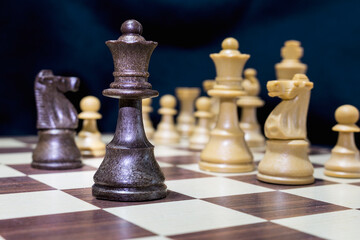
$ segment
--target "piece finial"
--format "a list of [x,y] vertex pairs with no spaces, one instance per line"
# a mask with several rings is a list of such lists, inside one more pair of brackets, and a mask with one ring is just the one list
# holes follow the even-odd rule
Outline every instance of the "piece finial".
[[301,46],[300,42],[296,40],[289,40],[285,42],[284,46],[281,50],[281,56],[285,59],[300,59],[303,55],[303,49]]
[[99,111],[100,107],[100,103],[99,99],[93,96],[85,96],[80,102],[80,108],[82,111],[91,112],[95,112]]
[[359,112],[357,108],[351,105],[343,105],[339,107],[338,107],[335,112],[335,117],[336,121],[340,124],[355,124],[359,119]]
[[169,94],[168,94],[161,97],[160,102],[161,109],[162,108],[175,108],[176,104],[176,98],[173,96]]
[[211,101],[210,98],[206,97],[201,97],[196,100],[196,107],[198,111],[210,112],[211,105]]
[[133,19],[132,19],[124,22],[121,26],[121,30],[122,34],[136,34],[141,35],[143,30],[141,23]]
[[237,40],[234,38],[230,37],[223,40],[222,45],[222,49],[227,50],[238,50],[239,46],[239,44]]
[[252,68],[248,68],[244,70],[244,75],[246,79],[253,77],[256,77],[257,73],[258,72],[254,69]]

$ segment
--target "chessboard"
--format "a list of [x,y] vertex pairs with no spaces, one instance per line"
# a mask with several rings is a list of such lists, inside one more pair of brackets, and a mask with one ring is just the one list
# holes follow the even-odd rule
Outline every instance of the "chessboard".
[[[256,179],[256,171],[238,174],[225,174],[201,171],[198,167],[200,153],[188,150],[185,145],[163,146],[155,146],[156,158],[165,175],[168,188],[168,195],[165,199],[143,202],[121,202],[98,200],[91,195],[94,174],[103,158],[83,158],[84,166],[80,169],[57,171],[42,170],[31,168],[31,154],[36,142],[36,137],[12,137],[0,139],[0,239],[141,239],[145,240],[166,239],[320,239],[360,239],[360,179],[346,179],[326,177],[323,173],[323,165],[330,155],[329,149],[312,147],[310,159],[314,166],[316,182],[310,185],[296,186],[275,185],[261,182]],[[263,156],[263,152],[253,152],[254,158],[257,164]],[[108,142],[111,136],[105,135]]]

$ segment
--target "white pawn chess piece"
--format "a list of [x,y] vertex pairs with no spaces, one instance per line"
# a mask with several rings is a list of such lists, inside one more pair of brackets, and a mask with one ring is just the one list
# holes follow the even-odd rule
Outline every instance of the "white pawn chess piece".
[[244,71],[245,80],[242,82],[242,86],[246,92],[246,96],[242,96],[237,102],[237,104],[241,109],[240,128],[244,131],[246,143],[250,148],[255,149],[263,150],[265,146],[265,138],[262,133],[257,118],[256,113],[256,109],[264,105],[264,101],[259,98],[258,95],[260,92],[260,85],[258,80],[256,76],[257,73],[255,69],[249,68]]
[[160,102],[160,107],[161,107],[158,111],[159,114],[162,115],[161,120],[154,135],[154,140],[156,144],[167,145],[169,145],[179,143],[180,139],[180,136],[176,129],[174,122],[174,115],[178,114],[177,113],[175,109],[176,103],[176,99],[173,95],[168,94],[161,97]]
[[359,119],[359,113],[358,109],[351,105],[343,105],[338,108],[335,112],[335,119],[339,123],[332,128],[333,131],[339,132],[338,140],[336,146],[332,149],[330,158],[325,164],[325,169],[324,174],[328,176],[334,177],[347,178],[360,178],[360,164],[359,151],[356,146],[354,138],[354,132],[360,132],[360,128],[355,124]]
[[196,107],[197,111],[195,112],[195,116],[198,120],[197,124],[191,137],[190,138],[189,142],[190,142],[189,148],[195,150],[202,150],[208,142],[210,138],[210,123],[212,119],[213,115],[211,112],[211,102],[210,98],[206,97],[201,97],[196,100]]
[[97,120],[102,118],[101,114],[98,112],[100,108],[100,103],[99,99],[93,96],[88,96],[83,98],[80,102],[80,109],[83,111],[78,115],[79,119],[83,119],[83,123],[82,130],[78,133],[78,137],[76,142],[79,149],[82,155],[82,156],[95,157],[105,156],[105,143],[101,139],[101,135],[97,127]]
[[[211,112],[213,116],[212,117],[210,124],[210,128],[212,129],[215,127],[217,119],[217,117],[219,113],[219,99],[216,97],[214,97],[210,96],[211,102]],[[203,82],[203,88],[206,93],[210,90],[214,88],[216,80],[206,80],[204,81]]]
[[155,131],[152,123],[150,118],[150,114],[153,110],[152,106],[151,108],[152,99],[151,98],[147,98],[142,100],[142,112],[143,122],[145,133],[148,139],[152,139]]

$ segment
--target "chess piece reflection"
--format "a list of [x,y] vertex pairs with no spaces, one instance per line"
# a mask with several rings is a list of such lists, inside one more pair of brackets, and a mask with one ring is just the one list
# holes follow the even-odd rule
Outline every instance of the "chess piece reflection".
[[333,131],[339,132],[338,140],[336,146],[332,149],[330,158],[325,164],[325,169],[324,174],[332,177],[351,178],[360,178],[360,162],[359,151],[356,146],[354,138],[354,132],[360,132],[360,128],[355,124],[359,119],[359,113],[358,109],[353,106],[349,105],[343,105],[338,108],[335,112],[335,119],[339,123],[332,128]]
[[150,118],[150,114],[153,110],[152,106],[151,108],[152,99],[151,98],[147,98],[142,100],[142,112],[144,128],[146,135],[148,139],[152,139],[154,134],[155,130],[152,123]]
[[158,124],[157,129],[154,135],[154,140],[156,144],[167,145],[169,145],[179,143],[180,139],[180,136],[176,129],[174,122],[174,114],[175,116],[177,112],[175,109],[176,103],[176,99],[173,95],[168,94],[163,96],[160,99],[160,107],[161,107],[158,111],[158,113],[162,116],[161,119],[160,123]]
[[236,98],[245,94],[241,87],[242,77],[242,71],[244,66],[250,55],[241,53],[238,49],[239,45],[237,40],[233,38],[227,38],[222,43],[222,49],[219,53],[211,54],[210,56],[214,62],[217,74],[214,89],[209,90],[208,95],[219,98],[220,110],[215,128],[211,130],[209,142],[201,153],[199,167],[203,170],[218,172],[248,172],[254,170],[253,156],[245,142],[244,134],[239,125],[236,102]]
[[182,138],[186,139],[190,137],[194,129],[195,124],[194,109],[194,103],[195,99],[199,96],[200,92],[200,89],[198,88],[179,87],[175,89],[176,95],[180,102],[180,109],[179,114],[177,118],[177,130]]
[[268,139],[266,143],[266,152],[258,167],[258,173],[257,178],[262,181],[279,184],[294,185],[310,184],[314,182],[313,171],[313,167],[308,157],[308,148],[309,144],[306,140],[307,131],[306,130],[306,122],[310,96],[310,92],[313,87],[313,83],[303,74],[296,74],[292,80],[276,80],[267,82],[267,87],[270,97],[278,97],[283,100],[269,115],[265,123],[265,134]]
[[77,91],[80,83],[79,79],[75,77],[70,77],[54,76],[51,70],[42,70],[37,74],[34,87],[37,111],[37,126],[39,139],[36,147],[33,152],[32,158],[33,160],[31,166],[35,168],[44,169],[54,169],[58,170],[80,168],[82,165],[80,152],[75,143],[75,130],[78,125],[78,119],[76,110],[69,100],[64,95],[65,92],[72,91]]
[[258,80],[256,76],[257,73],[255,69],[249,68],[250,69],[245,69],[244,73],[245,79],[242,83],[242,87],[243,87],[247,95],[241,97],[237,102],[237,104],[241,109],[240,127],[244,132],[247,145],[251,148],[258,148],[260,149],[265,147],[265,138],[262,133],[257,118],[256,113],[256,109],[264,105],[264,101],[259,98],[258,95],[260,91],[260,85]]
[[100,108],[100,103],[99,99],[93,96],[88,96],[83,98],[80,102],[80,109],[83,111],[78,115],[79,119],[83,119],[83,125],[82,130],[78,133],[78,137],[76,142],[82,156],[94,157],[105,156],[105,143],[101,139],[101,135],[97,127],[97,120],[102,118],[101,114],[98,112]]
[[189,148],[195,150],[202,150],[208,142],[210,138],[210,125],[212,117],[211,108],[211,100],[207,97],[201,97],[196,100],[196,105],[197,111],[195,112],[195,116],[198,120],[197,124],[192,135],[189,140],[190,144],[189,143]]

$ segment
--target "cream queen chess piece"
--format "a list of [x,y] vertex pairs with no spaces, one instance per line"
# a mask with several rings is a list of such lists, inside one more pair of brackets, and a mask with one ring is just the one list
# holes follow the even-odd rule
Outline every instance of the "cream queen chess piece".
[[281,55],[283,59],[280,63],[275,64],[275,69],[277,77],[278,80],[283,79],[287,80],[292,79],[296,73],[306,74],[307,66],[306,64],[300,62],[300,59],[303,55],[303,49],[300,42],[295,40],[287,40],[281,50]]
[[355,124],[359,119],[359,113],[358,109],[353,106],[349,105],[343,105],[338,108],[335,112],[335,119],[339,123],[332,128],[333,131],[339,132],[338,140],[336,146],[332,149],[330,158],[325,164],[325,169],[324,174],[328,176],[334,177],[349,178],[360,178],[360,164],[359,151],[356,146],[354,138],[354,133],[360,131],[360,128]]
[[265,134],[268,139],[266,143],[266,149],[265,154],[258,167],[258,173],[257,178],[262,181],[278,184],[295,185],[309,184],[314,182],[313,171],[313,167],[308,156],[308,150],[309,144],[306,140],[307,133],[306,128],[306,122],[310,96],[310,92],[313,87],[313,83],[303,74],[296,74],[292,80],[276,80],[267,82],[267,87],[270,97],[278,97],[283,100],[269,115],[265,123]]
[[97,120],[102,118],[102,115],[98,112],[100,108],[100,103],[99,99],[93,96],[88,96],[83,98],[80,102],[80,108],[82,111],[78,116],[78,118],[83,120],[83,124],[82,129],[78,134],[77,140],[76,142],[82,156],[93,157],[99,157],[105,155],[105,143],[102,141],[100,132],[98,131],[97,124]]
[[241,109],[240,128],[244,131],[245,135],[245,139],[247,144],[250,148],[262,149],[263,150],[265,146],[265,138],[262,133],[257,118],[256,113],[256,109],[264,105],[264,101],[259,98],[258,95],[260,92],[260,85],[258,80],[256,76],[257,73],[255,69],[249,68],[250,69],[245,69],[244,73],[245,79],[242,83],[243,88],[246,92],[246,96],[242,96],[237,102],[237,104]]
[[233,38],[227,38],[222,43],[222,50],[218,53],[210,55],[215,64],[217,76],[214,88],[207,93],[211,96],[219,98],[220,110],[215,128],[211,130],[210,139],[201,154],[201,159],[199,165],[202,170],[218,172],[248,172],[254,170],[253,156],[245,142],[243,130],[240,130],[237,112],[236,99],[241,96],[246,95],[241,86],[242,78],[242,72],[244,65],[251,55],[245,54],[241,54],[238,49],[239,45],[237,40]]

